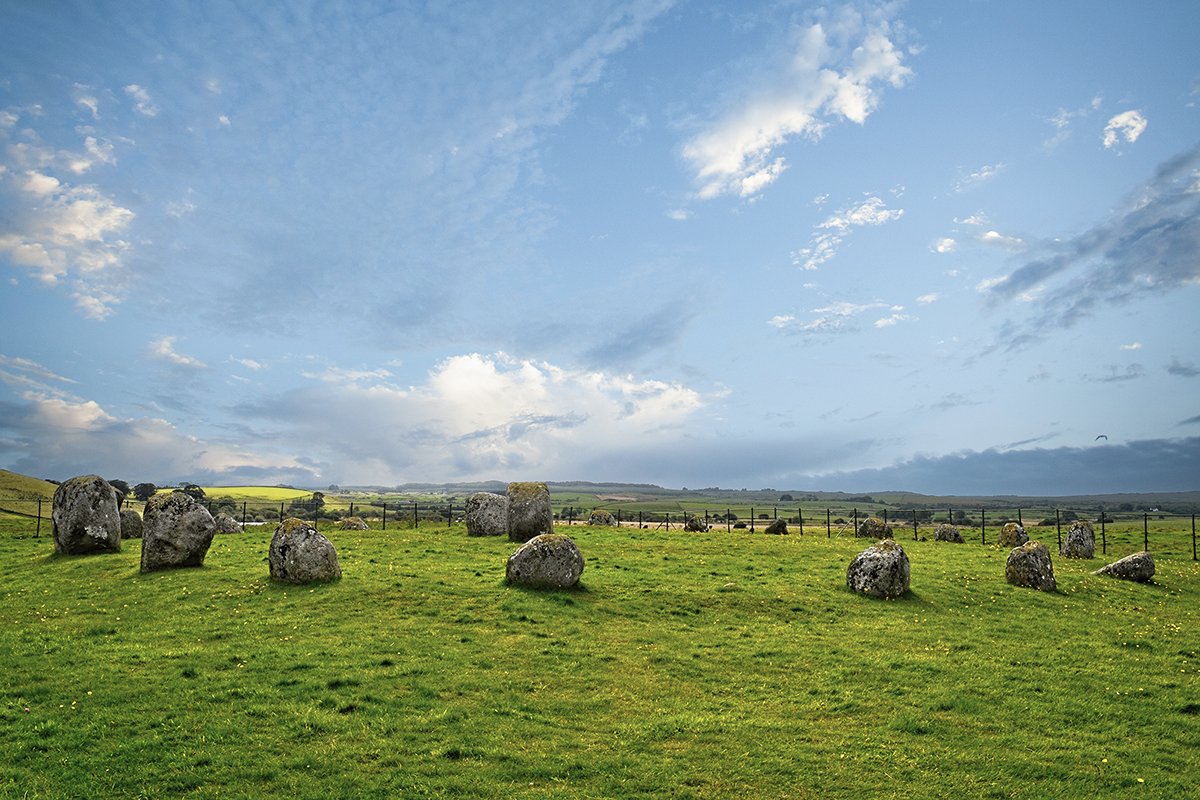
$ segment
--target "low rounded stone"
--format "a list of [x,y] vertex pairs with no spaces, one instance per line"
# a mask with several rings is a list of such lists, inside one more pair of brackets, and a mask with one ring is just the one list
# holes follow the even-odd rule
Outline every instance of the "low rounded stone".
[[880,541],[858,554],[848,567],[846,583],[849,589],[858,593],[874,597],[889,599],[899,597],[909,590],[910,582],[910,562],[901,545],[889,538]]
[[278,581],[296,584],[302,584],[332,581],[341,578],[342,574],[335,549],[331,542],[308,522],[295,518],[289,518],[282,521],[277,527],[270,543],[268,560],[271,579]]
[[1001,528],[997,543],[998,546],[1011,548],[1023,545],[1029,541],[1029,538],[1022,523],[1010,521],[1005,523]]
[[143,535],[143,521],[141,515],[136,511],[132,509],[120,510],[121,536],[122,540],[129,539],[140,539]]
[[584,570],[584,560],[575,542],[565,535],[557,534],[544,534],[527,541],[508,558],[506,568],[506,580],[510,584],[534,588],[557,589],[568,589],[576,587]]
[[52,530],[56,552],[66,554],[85,554],[120,551],[121,523],[115,489],[97,474],[72,477],[58,486],[53,497],[52,510]]
[[194,498],[180,491],[152,496],[146,503],[143,514],[144,525],[141,556],[141,572],[183,567],[197,567],[202,565],[216,530],[215,523],[209,511]]
[[1155,574],[1155,564],[1152,555],[1148,552],[1137,552],[1096,570],[1093,574],[1140,582],[1150,582]]
[[964,543],[964,540],[958,528],[952,525],[941,523],[936,528],[934,534],[935,541],[942,541],[954,543]]
[[855,535],[860,538],[872,538],[877,539],[892,538],[893,534],[892,527],[881,519],[873,516],[862,520],[859,525]]
[[776,519],[764,528],[764,534],[779,535],[788,535],[788,528],[786,520],[782,519]]
[[241,526],[233,516],[224,512],[220,512],[213,518],[216,534],[231,534],[240,533],[242,530]]
[[365,520],[358,516],[352,516],[341,519],[337,524],[338,530],[356,530],[360,531],[369,530],[369,525]]
[[1005,572],[1007,582],[1013,585],[1051,592],[1056,590],[1056,582],[1049,552],[1045,545],[1036,541],[1028,541],[1010,552],[1007,558]]
[[465,522],[468,536],[500,536],[507,534],[508,522],[508,496],[486,492],[478,492],[471,495],[465,502]]
[[611,512],[604,509],[596,509],[591,512],[586,524],[593,526],[617,526],[617,521]]
[[704,519],[697,516],[691,516],[686,519],[684,526],[684,530],[688,532],[705,532],[709,530],[709,526],[704,520]]

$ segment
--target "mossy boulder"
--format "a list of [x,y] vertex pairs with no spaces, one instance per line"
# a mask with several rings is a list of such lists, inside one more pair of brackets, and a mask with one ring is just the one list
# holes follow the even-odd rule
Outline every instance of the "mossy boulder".
[[1011,548],[1020,546],[1025,544],[1030,540],[1023,525],[1019,522],[1009,521],[1002,526],[997,543],[999,547],[1007,547]]
[[883,520],[877,517],[870,516],[860,522],[855,535],[860,538],[872,538],[877,539],[892,538],[893,534],[892,527]]
[[224,512],[220,512],[213,517],[216,534],[233,534],[242,532],[242,528],[238,521],[230,514]]
[[1093,573],[1097,575],[1105,575],[1121,579],[1139,582],[1148,582],[1152,580],[1155,573],[1155,564],[1152,555],[1148,552],[1138,552],[1125,557],[1103,567]]
[[889,538],[880,541],[858,554],[849,566],[846,579],[847,587],[855,592],[873,597],[887,599],[899,597],[909,590],[911,569],[909,560],[901,545]]
[[935,529],[934,534],[934,540],[955,543],[964,543],[964,539],[959,530],[956,526],[944,523],[940,523]]
[[587,520],[587,524],[593,526],[617,526],[617,521],[614,515],[610,512],[604,509],[597,509],[592,511]]
[[507,516],[507,530],[510,540],[518,542],[526,542],[537,536],[553,533],[553,517],[549,490],[545,482],[515,482],[508,484],[507,490],[508,505]]
[[782,519],[776,519],[764,528],[764,533],[774,535],[788,535],[788,528],[786,520]]
[[85,475],[71,478],[58,486],[53,497],[52,510],[53,536],[56,552],[67,554],[84,554],[120,551],[121,522],[118,510],[117,493],[109,483],[97,475]]
[[1005,573],[1007,582],[1013,585],[1051,592],[1055,591],[1057,587],[1050,555],[1045,545],[1036,541],[1029,541],[1013,549],[1007,557]]
[[369,530],[369,524],[362,518],[358,516],[352,516],[341,519],[336,526],[339,530],[356,530],[360,531]]
[[308,522],[295,518],[287,518],[278,525],[270,543],[268,559],[271,578],[277,581],[296,584],[327,582],[339,579],[342,575],[335,549],[331,542]]
[[466,500],[464,516],[468,535],[473,537],[488,536],[500,536],[506,534],[508,529],[508,508],[509,500],[507,496],[488,492],[478,492],[473,494]]
[[570,589],[577,585],[584,569],[584,560],[575,542],[567,536],[559,534],[542,534],[526,542],[508,558],[506,568],[506,579],[509,584],[542,589]]
[[150,572],[165,569],[202,566],[216,530],[215,522],[209,511],[193,497],[179,491],[152,496],[146,503],[143,514],[144,526],[141,557],[141,572]]
[[1069,558],[1090,559],[1094,557],[1095,545],[1094,531],[1089,523],[1082,521],[1076,521],[1069,529],[1060,547],[1060,555]]
[[131,509],[120,510],[121,536],[122,540],[131,539],[142,539],[144,527],[141,515],[135,510]]
[[684,530],[690,532],[705,532],[709,530],[709,526],[704,519],[694,515],[687,517],[684,526]]

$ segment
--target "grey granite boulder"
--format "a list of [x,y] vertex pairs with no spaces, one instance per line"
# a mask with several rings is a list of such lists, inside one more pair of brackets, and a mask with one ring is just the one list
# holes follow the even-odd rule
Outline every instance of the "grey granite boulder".
[[370,529],[369,524],[362,518],[358,516],[350,516],[342,519],[338,522],[336,527],[340,530],[355,530],[362,531]]
[[706,532],[710,528],[703,518],[693,515],[686,518],[684,526],[684,530],[688,532]]
[[1013,549],[1007,557],[1005,573],[1007,582],[1013,585],[1051,592],[1056,590],[1056,582],[1050,555],[1045,545],[1036,541],[1029,541]]
[[179,491],[166,494],[156,494],[146,503],[143,514],[144,527],[141,556],[141,569],[142,573],[180,567],[197,567],[202,565],[216,530],[213,518],[207,509],[191,496]]
[[612,513],[604,509],[597,509],[592,511],[587,520],[587,524],[593,526],[617,526],[617,521]]
[[1029,541],[1029,538],[1022,523],[1010,521],[1005,523],[1001,529],[997,543],[1001,547],[1007,547],[1011,548],[1023,545]]
[[964,540],[958,528],[950,524],[942,523],[935,528],[934,537],[935,541],[942,541],[954,543],[964,543]]
[[776,519],[764,528],[764,533],[774,535],[788,535],[788,527],[785,519]]
[[229,534],[240,533],[242,530],[241,526],[233,516],[224,512],[220,512],[213,518],[214,522],[215,532],[219,534]]
[[847,587],[856,592],[877,598],[896,598],[908,591],[910,582],[910,562],[902,547],[892,539],[883,539],[857,555],[850,565],[847,572]]
[[120,551],[121,525],[115,489],[98,475],[85,475],[72,478],[59,485],[54,494],[52,508],[53,536],[56,552],[66,554],[83,554]]
[[509,501],[507,496],[488,492],[478,492],[471,495],[465,503],[465,520],[468,536],[497,536],[506,535],[508,528],[508,507]]
[[855,535],[861,538],[872,538],[877,539],[892,538],[893,532],[890,524],[884,522],[882,519],[872,516],[862,520],[859,525]]
[[506,577],[507,583],[533,588],[568,589],[577,585],[584,569],[584,560],[577,546],[569,537],[559,534],[543,534],[526,542],[507,559]]
[[1092,574],[1105,575],[1126,580],[1141,582],[1150,582],[1155,574],[1155,565],[1152,555],[1148,552],[1138,552],[1125,557],[1103,567]]
[[121,539],[138,539],[142,538],[143,532],[143,521],[141,515],[136,511],[132,509],[128,509],[120,511]]
[[553,533],[553,517],[548,486],[543,482],[515,482],[509,484],[507,488],[508,507],[507,518],[507,532],[511,541],[526,542],[539,535]]
[[333,581],[342,577],[335,549],[331,542],[308,522],[295,518],[289,518],[282,521],[277,527],[270,544],[268,555],[270,575],[273,580],[296,584],[302,584]]
[[1090,559],[1094,557],[1095,545],[1094,531],[1089,523],[1080,521],[1074,523],[1068,531],[1060,547],[1060,555],[1070,558]]

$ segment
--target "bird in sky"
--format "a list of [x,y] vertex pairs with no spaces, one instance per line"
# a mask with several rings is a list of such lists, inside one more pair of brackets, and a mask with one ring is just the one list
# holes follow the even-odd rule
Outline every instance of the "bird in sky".
[[1108,440],[1108,436],[1103,434],[1096,436],[1096,441],[1103,439],[1107,441]]

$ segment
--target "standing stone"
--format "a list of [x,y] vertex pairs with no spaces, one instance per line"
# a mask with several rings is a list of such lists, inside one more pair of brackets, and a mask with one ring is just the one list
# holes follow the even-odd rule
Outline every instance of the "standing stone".
[[136,511],[132,509],[128,509],[120,511],[121,539],[138,539],[142,538],[143,532],[143,523],[141,515]]
[[488,492],[478,492],[471,495],[465,502],[465,520],[468,536],[499,536],[507,533],[509,500],[507,496]]
[[1095,543],[1094,531],[1089,523],[1080,521],[1073,524],[1067,534],[1060,548],[1060,555],[1070,558],[1090,559],[1094,557]]
[[508,519],[507,530],[510,540],[518,542],[526,542],[540,535],[553,533],[553,518],[548,487],[544,482],[513,482],[507,486],[508,508]]
[[362,518],[358,516],[352,516],[341,519],[337,524],[338,530],[356,530],[360,531],[369,530],[369,524]]
[[709,530],[709,527],[703,519],[695,515],[687,517],[684,526],[684,530],[688,532],[705,532]]
[[586,524],[593,526],[617,526],[617,519],[608,511],[604,509],[596,509],[591,512]]
[[1028,541],[1010,552],[1006,562],[1006,578],[1009,584],[1051,592],[1056,590],[1056,583],[1049,551],[1042,543],[1035,541]]
[[861,538],[872,538],[877,539],[892,538],[893,532],[890,524],[886,523],[880,518],[871,516],[861,521],[855,535]]
[[277,527],[269,547],[269,563],[270,575],[273,580],[296,584],[333,581],[342,577],[335,549],[331,542],[308,522],[295,518],[289,518],[282,521]]
[[577,546],[569,537],[559,534],[542,534],[526,542],[509,557],[506,568],[506,579],[508,583],[533,588],[570,589],[577,585],[584,569],[584,560]]
[[180,491],[167,494],[156,494],[146,503],[143,516],[144,527],[141,557],[141,573],[180,567],[197,567],[202,565],[216,530],[215,522],[209,511],[194,498]]
[[776,519],[764,529],[764,534],[779,535],[788,535],[788,527],[785,519]]
[[1155,574],[1155,565],[1152,555],[1148,552],[1137,552],[1096,570],[1093,574],[1109,576],[1126,580],[1141,582],[1150,582]]
[[242,530],[240,524],[230,514],[223,512],[219,512],[214,518],[214,522],[215,532],[219,534],[229,534],[238,533]]
[[910,583],[910,562],[902,547],[892,539],[883,539],[857,555],[850,565],[847,572],[847,587],[856,592],[879,598],[896,598],[908,591]]
[[964,540],[958,528],[950,524],[942,523],[936,526],[934,540],[956,543],[964,543]]
[[83,554],[120,551],[121,525],[115,489],[98,475],[85,475],[72,478],[59,485],[54,494],[52,508],[53,537],[56,552],[64,554]]
[[1005,523],[1001,529],[997,544],[1001,547],[1017,547],[1023,545],[1030,540],[1022,524],[1011,521]]

